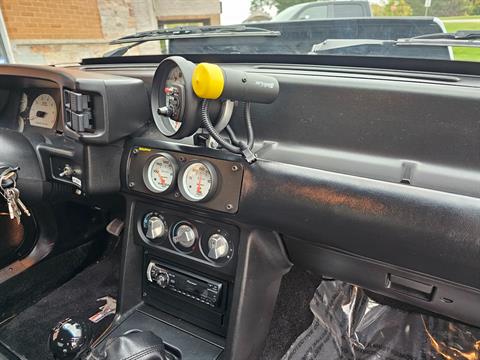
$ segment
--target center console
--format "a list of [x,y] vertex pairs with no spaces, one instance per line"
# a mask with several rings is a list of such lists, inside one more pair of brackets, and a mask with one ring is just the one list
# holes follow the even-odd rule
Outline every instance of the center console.
[[174,205],[191,206],[197,209],[206,209],[228,214],[235,213],[238,209],[243,168],[241,163],[168,150],[137,146],[130,151],[127,163],[127,174],[126,183],[131,192],[142,196],[142,200],[136,201],[135,209],[133,213],[133,239],[143,250],[141,282],[142,286],[142,300],[146,304],[218,335],[225,336],[228,328],[239,244],[239,228],[233,224],[223,221],[217,221],[215,217],[198,215],[193,211],[183,211]]
[[[261,353],[269,326],[282,275],[290,269],[291,265],[286,255],[281,238],[273,232],[252,228],[238,221],[245,166],[237,157],[228,156],[216,157],[220,153],[145,139],[134,139],[124,155],[122,173],[127,212],[123,241],[121,288],[115,325],[97,346],[104,344],[113,337],[122,335],[133,329],[153,333],[164,341],[166,352],[179,359],[254,359]],[[154,146],[161,143],[162,148]]]

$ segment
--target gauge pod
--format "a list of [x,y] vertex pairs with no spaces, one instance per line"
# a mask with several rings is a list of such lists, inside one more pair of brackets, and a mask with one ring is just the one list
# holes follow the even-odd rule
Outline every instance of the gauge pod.
[[152,85],[151,102],[152,113],[156,126],[162,134],[168,137],[179,139],[193,135],[201,125],[200,114],[200,101],[193,91],[191,80],[195,64],[181,57],[175,56],[164,59],[160,64],[155,73]]
[[194,202],[200,202],[209,200],[216,192],[218,183],[218,176],[215,167],[207,161],[191,161],[184,166],[179,173],[178,182],[178,186],[181,193],[187,200]]
[[174,186],[178,168],[177,162],[174,157],[166,153],[159,153],[151,157],[151,158],[146,164],[143,171],[143,179],[146,187],[151,191],[155,193],[165,193],[171,190]]

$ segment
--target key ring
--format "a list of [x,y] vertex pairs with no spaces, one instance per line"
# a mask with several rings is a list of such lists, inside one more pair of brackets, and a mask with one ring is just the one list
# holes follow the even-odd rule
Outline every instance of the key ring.
[[[0,179],[0,190],[4,193],[6,189],[12,187],[12,184],[15,188],[16,186],[16,180],[18,176],[18,172],[19,168],[17,167],[6,166],[4,165],[5,166],[0,166],[0,169],[4,168],[5,169],[1,172]],[[12,183],[8,183],[8,179],[12,181]]]

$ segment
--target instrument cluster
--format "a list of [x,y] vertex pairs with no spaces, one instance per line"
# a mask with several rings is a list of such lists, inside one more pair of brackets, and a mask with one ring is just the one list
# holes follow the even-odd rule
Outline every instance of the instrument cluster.
[[131,190],[140,192],[158,198],[184,203],[194,204],[201,207],[226,212],[234,213],[238,210],[238,206],[243,175],[243,167],[241,163],[202,156],[137,146],[131,150],[127,167],[127,187]]
[[17,121],[18,123],[18,130],[22,132],[29,127],[49,129],[56,129],[60,112],[60,100],[58,91],[54,89],[44,88],[28,88],[23,90],[19,104]]

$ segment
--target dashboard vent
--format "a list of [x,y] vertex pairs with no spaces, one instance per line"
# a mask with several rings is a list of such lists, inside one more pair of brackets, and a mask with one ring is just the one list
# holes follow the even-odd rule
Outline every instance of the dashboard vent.
[[64,90],[64,102],[65,122],[69,128],[77,132],[94,132],[94,126],[91,105],[91,99],[90,95],[75,92],[68,90]]

